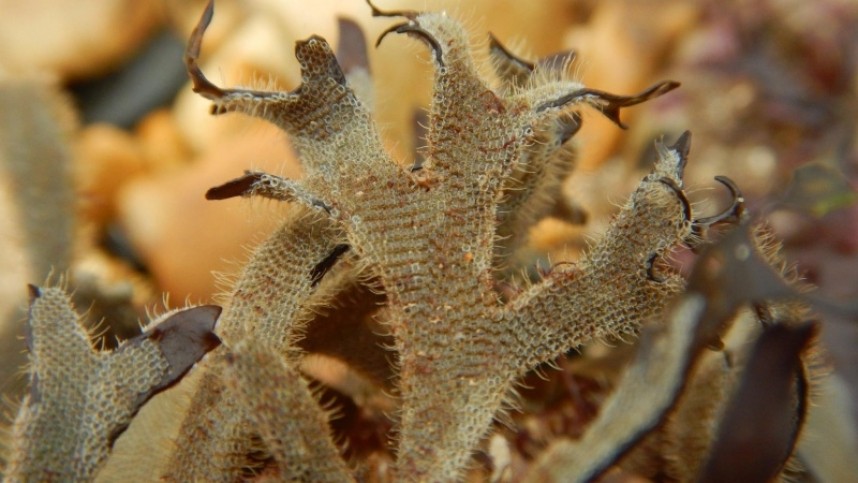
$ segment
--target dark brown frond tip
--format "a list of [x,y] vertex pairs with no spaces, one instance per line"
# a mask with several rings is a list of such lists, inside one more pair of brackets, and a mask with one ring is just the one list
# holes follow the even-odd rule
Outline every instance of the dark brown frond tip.
[[778,323],[767,329],[755,344],[740,384],[720,425],[708,463],[702,467],[697,481],[705,482],[728,481],[772,481],[780,473],[793,451],[806,412],[807,384],[801,364],[801,355],[815,335],[817,328],[812,322],[796,327]]
[[367,44],[363,31],[359,25],[350,19],[340,18],[338,20],[339,40],[336,55],[342,69],[347,74],[362,69],[369,72],[369,61],[367,53]]
[[747,215],[745,207],[745,200],[737,185],[729,178],[725,176],[716,176],[715,180],[727,187],[730,192],[732,199],[731,204],[719,214],[709,217],[700,218],[694,221],[694,233],[699,235],[705,232],[707,228],[715,225],[727,223],[730,224],[739,224]]
[[210,200],[221,200],[236,197],[245,197],[256,196],[280,201],[297,202],[313,208],[323,210],[330,216],[333,211],[332,206],[308,192],[300,182],[261,172],[248,172],[244,176],[237,178],[219,186],[209,189],[206,194],[206,198]]
[[489,53],[495,64],[495,68],[499,75],[517,85],[524,85],[530,78],[533,73],[537,68],[549,71],[557,71],[565,68],[573,62],[576,56],[574,51],[563,51],[539,59],[535,63],[514,54],[491,33],[489,33]]
[[186,68],[193,85],[192,87],[193,91],[200,94],[204,97],[211,100],[222,98],[225,92],[207,79],[199,66],[198,61],[203,37],[206,30],[212,20],[214,11],[214,1],[210,0],[205,9],[197,25],[192,32],[184,57]]
[[170,370],[165,374],[160,383],[153,387],[146,396],[147,398],[177,382],[187,371],[207,353],[220,345],[221,341],[213,331],[223,308],[215,305],[204,305],[180,311],[169,317],[151,330],[130,341],[128,346],[133,346],[135,341],[147,339],[157,342],[160,349],[170,366]]
[[442,47],[438,41],[431,33],[427,31],[414,21],[410,21],[394,25],[384,31],[379,37],[376,43],[376,48],[389,33],[406,34],[422,41],[428,45],[432,50],[439,68],[444,66]]
[[31,303],[36,299],[42,296],[42,293],[40,288],[32,284],[27,285],[28,289],[28,293],[29,297]]
[[223,184],[209,189],[204,196],[208,200],[223,200],[238,197],[247,196],[251,194],[255,186],[262,178],[263,174],[258,172],[246,172],[244,176],[234,179]]
[[673,178],[666,177],[662,177],[657,180],[672,190],[683,206],[683,210],[684,220],[688,221],[692,219],[691,205],[687,197],[682,189]]
[[628,96],[617,95],[594,89],[582,89],[563,96],[557,99],[545,102],[536,107],[536,112],[541,112],[550,109],[561,108],[568,104],[578,101],[583,101],[592,105],[601,111],[603,115],[623,129],[627,127],[619,118],[621,108],[633,106],[660,96],[680,86],[680,83],[673,81],[664,81],[649,88],[636,95]]
[[[211,114],[218,115],[237,110],[247,109],[247,105],[251,103],[250,99],[256,102],[279,97],[282,93],[276,93],[243,89],[223,89],[211,82],[203,73],[198,62],[202,42],[205,32],[212,20],[214,11],[214,4],[212,0],[208,4],[198,24],[192,32],[184,57],[187,72],[192,82],[192,90],[205,98],[217,103],[211,107]],[[235,102],[239,97],[243,98],[244,107],[241,102]],[[232,105],[221,103],[230,100]]]
[[312,268],[310,272],[311,286],[317,286],[324,276],[350,248],[350,246],[346,244],[340,244],[335,246],[329,255],[328,255]]

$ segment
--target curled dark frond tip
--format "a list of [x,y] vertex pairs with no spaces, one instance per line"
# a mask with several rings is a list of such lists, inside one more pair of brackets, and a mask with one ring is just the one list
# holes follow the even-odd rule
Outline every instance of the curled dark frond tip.
[[718,214],[710,217],[706,217],[695,220],[694,224],[701,228],[707,228],[714,225],[727,223],[732,224],[737,224],[744,220],[747,215],[744,198],[736,183],[726,176],[716,176],[715,180],[724,185],[730,192],[732,199],[730,206]]
[[688,221],[692,219],[691,205],[687,197],[682,189],[673,178],[666,177],[662,177],[657,180],[672,190],[680,201],[683,206],[683,210],[684,220]]
[[514,54],[491,33],[489,33],[489,54],[495,62],[495,67],[500,75],[515,84],[522,85],[528,81],[537,68],[548,71],[559,71],[569,66],[576,56],[574,51],[563,51],[538,59],[535,63]]
[[360,26],[352,20],[340,17],[338,20],[339,40],[337,48],[336,56],[343,71],[348,74],[356,70],[362,69],[369,72],[369,61],[367,53],[367,45],[364,33]]
[[732,198],[731,204],[720,213],[709,217],[700,218],[693,221],[691,236],[687,244],[696,251],[704,240],[709,229],[714,226],[728,224],[737,225],[747,220],[748,214],[746,210],[744,197],[736,184],[729,178],[725,176],[716,176],[715,179],[726,187],[730,191]]
[[375,43],[375,47],[378,48],[382,42],[390,33],[394,33],[398,32],[398,29],[403,25],[407,25],[407,22],[403,23],[395,24],[389,27],[382,32],[377,39]]
[[211,100],[218,99],[224,95],[224,91],[206,78],[198,64],[198,60],[201,48],[202,40],[205,32],[212,20],[214,11],[214,1],[210,0],[205,9],[197,25],[194,29],[189,40],[187,48],[184,55],[184,60],[188,74],[192,82],[192,90]]
[[38,286],[31,284],[27,284],[29,298],[31,305],[34,301],[34,300],[42,296],[42,291]]
[[262,177],[262,173],[252,172],[247,172],[244,176],[234,179],[223,184],[209,189],[205,194],[206,200],[223,200],[236,197],[246,196],[251,193],[255,185]]
[[501,58],[513,64],[517,67],[529,73],[535,69],[535,64],[514,54],[508,49],[491,33],[489,33],[489,37],[490,41],[489,46],[489,51],[491,55]]
[[643,94],[647,95],[647,99],[649,99],[660,96],[669,92],[681,86],[681,83],[676,81],[663,81],[646,90]]
[[411,10],[403,10],[395,11],[397,10],[385,11],[380,9],[373,4],[371,0],[366,0],[368,5],[371,9],[372,15],[374,17],[403,17],[412,20],[416,18],[419,14],[419,12]]
[[663,81],[635,95],[629,96],[620,96],[594,90],[590,91],[596,95],[605,103],[601,109],[603,114],[610,120],[623,129],[628,127],[621,121],[619,116],[621,108],[633,106],[663,95],[679,87],[680,83],[673,81]]
[[214,4],[213,0],[210,0],[203,12],[200,19],[191,34],[185,53],[184,58],[186,65],[193,63],[195,64],[200,53],[202,38],[204,33],[210,24],[213,18],[214,8]]
[[584,101],[599,109],[602,114],[621,128],[626,129],[626,125],[621,121],[619,116],[621,108],[633,106],[660,96],[678,87],[680,83],[673,81],[663,81],[635,95],[627,96],[618,95],[599,90],[586,88],[564,95],[556,99],[544,102],[536,107],[536,113],[551,109],[561,108],[571,103]]
[[428,45],[432,50],[434,54],[435,60],[439,67],[444,67],[443,56],[443,51],[439,42],[431,33],[427,31],[414,21],[410,21],[394,25],[384,31],[379,37],[376,43],[376,48],[389,33],[406,34],[422,41]]

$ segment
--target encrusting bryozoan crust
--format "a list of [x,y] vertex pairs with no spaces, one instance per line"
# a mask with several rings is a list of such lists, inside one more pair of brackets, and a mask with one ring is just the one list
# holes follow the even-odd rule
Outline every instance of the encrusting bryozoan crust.
[[[725,451],[712,438],[744,420],[730,412],[731,404],[764,402],[744,378],[767,372],[758,363],[768,354],[786,362],[787,370],[774,373],[772,387],[790,396],[790,405],[778,405],[778,416],[797,417],[784,446],[790,454],[803,420],[806,392],[789,384],[807,380],[805,357],[815,329],[797,319],[803,312],[783,299],[797,292],[767,245],[761,231],[748,230],[742,194],[728,177],[715,178],[731,192],[733,203],[719,215],[702,217],[687,199],[683,177],[691,146],[687,131],[671,145],[656,142],[656,160],[605,231],[575,263],[560,263],[522,283],[515,274],[528,229],[548,214],[576,157],[570,141],[582,123],[580,108],[593,108],[621,127],[620,110],[668,93],[679,85],[664,81],[632,96],[609,94],[565,78],[571,53],[536,63],[519,58],[492,38],[489,53],[495,76],[480,73],[463,25],[442,13],[372,11],[375,16],[401,19],[380,35],[403,34],[423,42],[432,52],[434,83],[421,162],[406,168],[385,151],[367,101],[372,98],[366,65],[340,64],[328,42],[317,35],[296,43],[295,54],[302,72],[301,86],[289,92],[221,88],[207,79],[198,64],[203,37],[215,10],[210,2],[191,37],[184,59],[195,91],[212,102],[212,114],[241,113],[266,119],[287,133],[305,168],[302,180],[252,170],[207,192],[206,198],[261,197],[291,204],[279,228],[256,249],[232,288],[215,331],[219,308],[208,305],[176,313],[198,341],[189,355],[175,349],[176,319],[169,318],[111,354],[94,353],[61,289],[35,290],[31,311],[32,389],[15,429],[21,457],[12,461],[9,474],[91,479],[108,454],[112,440],[148,396],[174,382],[208,350],[214,349],[202,364],[161,479],[169,481],[233,481],[254,475],[289,481],[351,481],[361,478],[362,462],[346,462],[329,426],[333,414],[301,371],[301,340],[311,319],[349,289],[380,290],[378,310],[368,310],[387,331],[393,377],[387,387],[395,400],[395,464],[385,475],[398,481],[452,481],[461,479],[481,441],[506,409],[524,373],[593,341],[634,338],[651,322],[637,357],[581,441],[556,440],[523,475],[532,480],[591,481],[618,463],[632,466],[640,456],[660,464],[686,440],[695,444],[693,454],[653,470],[694,479],[707,464],[720,464]],[[757,328],[742,343],[758,342],[725,373],[716,357],[701,357],[705,350],[725,350],[720,338],[739,318],[737,312]],[[32,429],[45,427],[46,399],[66,401],[84,424],[80,433],[57,436]],[[54,366],[40,364],[67,346],[79,354],[86,381],[52,386]],[[681,247],[705,251],[688,281],[668,258]],[[45,460],[72,462],[72,444],[97,448],[74,469],[58,466],[28,474]],[[788,457],[777,452],[751,470],[776,476]],[[703,413],[706,420],[695,426],[707,441],[687,437],[676,426],[694,416]],[[741,224],[714,246],[708,236],[710,226]],[[126,357],[143,373],[125,381]],[[45,320],[72,330],[39,332]],[[354,25],[340,23],[355,43]]]

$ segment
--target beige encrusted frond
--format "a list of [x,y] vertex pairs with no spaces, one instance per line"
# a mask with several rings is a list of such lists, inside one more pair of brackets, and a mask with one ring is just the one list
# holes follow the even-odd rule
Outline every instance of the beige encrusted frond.
[[[760,231],[741,226],[732,230],[722,241],[706,250],[692,275],[686,292],[673,302],[664,324],[649,328],[636,359],[619,384],[617,389],[580,441],[558,440],[544,453],[530,470],[527,481],[593,481],[628,454],[626,465],[640,474],[660,474],[679,481],[770,481],[783,471],[797,440],[807,411],[809,378],[813,369],[807,365],[807,352],[813,350],[815,324],[802,320],[804,307],[796,302],[799,293],[767,263],[778,256],[766,247]],[[729,338],[726,349],[720,338],[725,332]],[[766,312],[779,314],[772,319],[761,315]]]
[[[367,11],[391,24],[375,43],[418,40],[430,51],[432,92],[423,121],[425,143],[411,167],[388,154],[373,116],[373,95],[365,38],[356,23],[341,19],[338,49],[316,34],[294,45],[301,83],[291,92],[219,87],[200,69],[201,44],[215,12],[210,1],[189,40],[184,61],[195,92],[212,102],[211,114],[241,113],[268,121],[284,132],[302,161],[303,177],[292,178],[236,166],[236,177],[208,190],[206,199],[261,198],[286,203],[279,227],[254,249],[220,307],[208,305],[171,312],[113,351],[98,351],[62,287],[31,288],[28,334],[30,389],[15,420],[4,481],[90,481],[97,477],[116,439],[152,395],[178,382],[198,361],[194,376],[159,400],[170,424],[148,424],[160,416],[152,403],[134,424],[160,433],[150,440],[145,430],[121,440],[132,456],[141,444],[165,447],[148,472],[164,481],[461,481],[491,474],[493,481],[596,481],[612,471],[671,481],[771,481],[782,477],[792,460],[813,393],[817,326],[811,310],[850,310],[811,295],[787,266],[764,228],[750,221],[740,188],[729,178],[716,176],[732,198],[725,210],[706,217],[689,201],[683,177],[692,144],[689,131],[670,143],[655,141],[653,164],[585,251],[550,267],[531,266],[530,228],[562,210],[564,181],[577,162],[573,139],[582,124],[582,110],[594,110],[623,129],[620,111],[671,92],[680,84],[667,80],[626,96],[588,87],[566,74],[576,54],[564,53],[535,61],[520,58],[492,36],[485,56],[476,52],[464,25],[445,13],[382,10],[370,3]],[[620,371],[616,350],[603,359],[615,364],[597,395],[575,393],[580,359],[554,375],[561,407],[525,413],[524,425],[502,427],[524,381],[587,344],[639,338],[634,359]],[[822,172],[804,181],[827,181],[846,199],[849,184]],[[832,205],[807,185],[791,197]],[[575,420],[574,429],[549,421],[558,413]],[[683,275],[676,261],[694,260],[690,276]],[[537,398],[522,391],[520,400],[532,405]]]
[[[240,476],[253,462],[248,459],[252,448],[252,436],[259,433],[248,408],[236,386],[227,386],[224,376],[232,348],[258,340],[284,359],[281,363],[294,375],[299,351],[294,345],[316,307],[326,305],[326,297],[314,297],[321,278],[343,252],[341,240],[337,230],[326,220],[297,206],[279,229],[259,247],[243,271],[233,290],[218,330],[225,343],[224,348],[216,353],[204,368],[205,374],[195,393],[176,442],[176,449],[164,476],[172,481],[206,480],[211,481],[231,480]],[[282,403],[282,394],[290,394],[296,407],[308,408],[315,399],[303,381],[292,381],[293,392],[273,393],[277,400],[262,399],[256,402],[274,405]],[[326,418],[323,411],[316,405],[315,415],[303,413],[294,417]],[[275,368],[255,368],[267,374]],[[286,442],[297,436],[293,434],[281,439]],[[252,381],[257,380],[255,374],[245,374]],[[317,435],[324,441],[324,432]]]
[[[432,47],[435,61],[435,88],[429,114],[425,162],[416,173],[404,170],[384,153],[368,111],[355,95],[326,42],[316,36],[296,44],[296,56],[301,65],[303,85],[289,93],[221,89],[207,80],[197,66],[199,47],[213,10],[208,9],[192,38],[187,59],[195,90],[214,102],[213,113],[239,111],[268,119],[290,133],[308,172],[300,182],[254,172],[218,188],[215,197],[259,194],[309,205],[341,227],[357,257],[379,277],[387,296],[386,315],[399,357],[401,399],[398,474],[405,479],[450,479],[459,475],[480,438],[485,434],[517,377],[534,366],[591,339],[624,332],[633,333],[645,319],[657,313],[683,284],[659,262],[663,255],[689,238],[693,216],[681,187],[686,148],[665,149],[654,173],[647,177],[603,241],[577,270],[559,270],[506,305],[494,290],[495,244],[501,230],[516,230],[530,223],[518,214],[539,209],[522,207],[536,202],[547,184],[558,184],[550,175],[564,171],[564,146],[578,121],[575,108],[591,104],[619,124],[618,111],[671,90],[676,83],[661,83],[635,96],[623,97],[588,89],[572,81],[539,82],[522,89],[494,90],[475,70],[464,29],[448,16],[430,13],[404,13],[406,21],[387,30],[416,37]],[[618,302],[616,294],[633,294]],[[376,15],[395,16],[376,9]]]
[[220,343],[213,330],[221,309],[216,306],[203,306],[182,310],[169,316],[139,336],[125,342],[112,352],[97,352],[64,290],[56,287],[40,288],[31,285],[31,300],[28,324],[30,390],[20,409],[13,428],[11,457],[5,472],[6,481],[87,481],[92,479],[106,459],[117,436],[125,429],[140,406],[154,394],[177,382],[192,365]]
[[692,233],[693,213],[682,189],[682,172],[684,167],[688,138],[684,136],[675,146],[659,148],[660,156],[652,173],[646,176],[614,220],[605,234],[576,265],[556,267],[541,283],[535,284],[511,302],[508,310],[512,332],[523,341],[517,356],[520,370],[526,370],[561,353],[571,347],[576,347],[593,339],[636,333],[642,324],[660,313],[672,296],[680,292],[684,285],[682,278],[662,261],[664,256],[684,243]]
[[[564,74],[575,54],[564,54],[534,62],[516,56],[493,37],[488,48],[494,74],[483,74],[464,26],[446,14],[370,9],[375,17],[394,18],[377,42],[403,34],[428,46],[434,73],[421,160],[408,168],[387,153],[371,113],[373,99],[364,39],[356,25],[342,20],[339,49],[317,35],[295,43],[302,83],[290,92],[222,88],[207,79],[199,65],[200,47],[215,10],[210,2],[190,38],[184,60],[195,92],[212,102],[212,114],[241,113],[267,120],[284,131],[302,160],[304,177],[296,179],[236,167],[237,177],[207,191],[206,198],[260,197],[288,203],[280,227],[255,249],[229,293],[216,330],[220,307],[206,306],[178,311],[112,352],[98,352],[60,288],[32,289],[29,329],[31,389],[14,426],[14,446],[5,477],[10,480],[91,480],[107,457],[113,441],[149,396],[175,382],[208,351],[223,342],[198,366],[199,374],[184,390],[166,463],[152,470],[165,481],[235,481],[246,479],[305,481],[461,481],[482,441],[509,405],[525,375],[588,343],[643,337],[636,356],[579,441],[560,436],[526,468],[506,468],[531,481],[593,481],[613,467],[684,480],[723,475],[725,480],[764,479],[778,476],[792,453],[807,407],[808,353],[814,342],[815,325],[807,323],[797,284],[783,272],[783,262],[760,228],[751,228],[738,187],[727,177],[717,177],[733,198],[726,210],[703,217],[688,200],[683,177],[690,150],[690,133],[684,133],[671,145],[655,142],[656,161],[593,244],[572,262],[558,263],[526,281],[520,278],[529,229],[552,212],[576,159],[572,140],[582,123],[581,109],[595,109],[622,128],[621,110],[669,93],[678,83],[663,81],[632,95],[616,95],[585,86]],[[762,377],[779,397],[760,434],[779,440],[754,465],[735,465],[726,446],[745,444],[733,429],[750,423],[737,407],[746,404],[759,414],[768,402],[752,385]],[[319,386],[343,406],[379,423],[380,452],[356,457],[338,441],[331,406],[325,407]],[[699,253],[692,276],[683,277],[670,256],[687,248]],[[503,455],[504,433],[497,433],[489,453]],[[331,374],[312,371],[318,361],[335,363]],[[732,231],[710,230],[715,225],[740,225]],[[499,463],[494,474],[509,475]]]
[[245,340],[235,348],[227,363],[227,382],[245,407],[252,426],[260,435],[267,449],[278,464],[278,480],[287,481],[347,482],[353,480],[331,437],[327,414],[320,410],[318,400],[311,394],[303,377],[272,345],[256,340]]

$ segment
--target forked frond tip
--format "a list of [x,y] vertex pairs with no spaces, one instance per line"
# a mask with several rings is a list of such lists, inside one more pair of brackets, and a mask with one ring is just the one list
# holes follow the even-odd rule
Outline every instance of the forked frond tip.
[[194,29],[189,40],[184,56],[184,60],[188,74],[192,82],[192,90],[200,94],[208,99],[214,100],[220,98],[224,95],[224,91],[206,78],[199,66],[198,62],[203,36],[205,32],[212,20],[214,11],[214,0],[210,0],[207,5],[198,23]]

